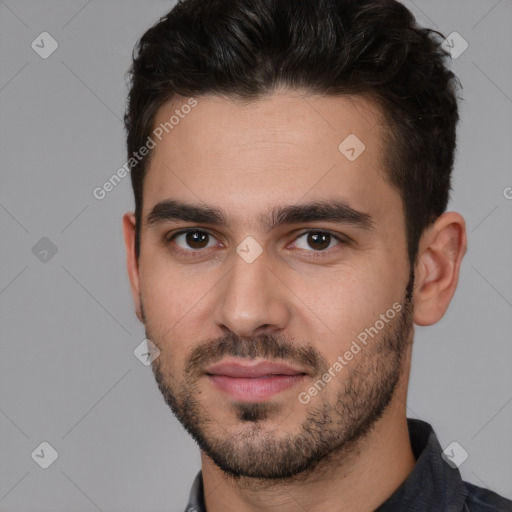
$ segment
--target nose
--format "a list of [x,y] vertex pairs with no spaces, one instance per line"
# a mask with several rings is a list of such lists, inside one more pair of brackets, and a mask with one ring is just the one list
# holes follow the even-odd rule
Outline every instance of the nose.
[[286,293],[287,289],[277,276],[275,271],[270,268],[268,259],[264,252],[254,261],[249,263],[237,254],[232,254],[233,265],[231,269],[216,289],[215,321],[220,328],[228,329],[242,337],[252,337],[282,330],[288,325],[290,318],[290,310]]

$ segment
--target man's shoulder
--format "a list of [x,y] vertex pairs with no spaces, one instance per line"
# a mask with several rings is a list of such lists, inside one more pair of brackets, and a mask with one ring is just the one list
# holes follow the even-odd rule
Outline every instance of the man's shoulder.
[[464,482],[466,488],[468,493],[466,502],[467,512],[512,512],[512,501],[503,497],[495,492],[488,489],[477,486],[468,482]]

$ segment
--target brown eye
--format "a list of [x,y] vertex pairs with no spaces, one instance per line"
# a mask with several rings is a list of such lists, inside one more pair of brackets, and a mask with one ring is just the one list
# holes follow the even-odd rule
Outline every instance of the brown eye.
[[325,249],[330,245],[331,235],[327,233],[309,233],[307,239],[308,244],[313,248],[317,250],[321,250]]
[[177,233],[168,240],[169,245],[172,242],[177,245],[180,249],[192,252],[210,247],[213,245],[207,245],[211,242],[210,238],[214,239],[207,232],[199,230],[184,230]]
[[334,247],[330,244],[334,241],[339,242],[333,246],[339,245],[343,242],[339,238],[332,234],[328,232],[322,231],[310,231],[302,234],[296,240],[306,237],[304,242],[299,243],[295,242],[298,247],[307,251],[312,252],[319,251],[324,253],[327,248]]
[[208,234],[203,232],[193,231],[195,232],[189,232],[185,234],[185,241],[191,248],[200,249],[205,247],[205,240],[207,246]]

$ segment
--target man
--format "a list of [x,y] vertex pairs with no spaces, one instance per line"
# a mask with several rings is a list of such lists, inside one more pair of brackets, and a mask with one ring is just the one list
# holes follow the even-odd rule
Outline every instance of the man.
[[462,481],[459,471],[442,459],[440,446],[430,424],[405,417],[414,325],[432,325],[442,318],[454,294],[466,245],[465,221],[457,212],[447,212],[458,117],[455,76],[445,67],[440,34],[418,27],[408,9],[393,0],[207,0],[182,1],[143,36],[134,57],[126,122],[136,212],[123,216],[129,275],[138,318],[145,326],[155,377],[164,399],[201,448],[202,468],[193,484],[186,510],[199,512],[262,511],[512,511],[512,503],[492,492]]

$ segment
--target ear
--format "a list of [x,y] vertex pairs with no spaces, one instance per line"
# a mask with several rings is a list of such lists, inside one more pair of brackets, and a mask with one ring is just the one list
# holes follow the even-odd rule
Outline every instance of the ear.
[[413,320],[415,324],[422,326],[431,325],[437,322],[443,317],[454,294],[458,283],[460,266],[467,249],[467,241],[465,221],[461,215],[455,212],[444,212],[433,225],[424,232],[419,243],[418,258],[415,267],[414,308]]
[[141,311],[140,290],[140,283],[138,263],[135,251],[135,232],[136,220],[135,215],[131,212],[127,212],[123,217],[123,228],[126,251],[127,259],[127,269],[130,282],[132,295],[135,306],[135,312],[139,320],[143,323]]

